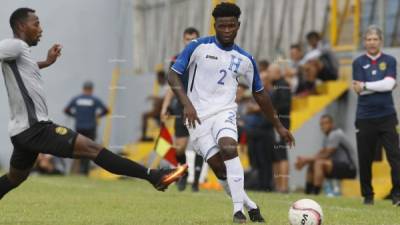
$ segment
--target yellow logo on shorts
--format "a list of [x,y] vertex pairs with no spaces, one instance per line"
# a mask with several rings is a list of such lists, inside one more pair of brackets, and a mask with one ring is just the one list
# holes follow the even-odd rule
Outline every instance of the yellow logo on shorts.
[[56,133],[60,135],[63,135],[67,134],[68,130],[64,127],[57,127],[55,130]]
[[382,71],[386,70],[387,66],[385,62],[383,62],[379,64],[379,69]]

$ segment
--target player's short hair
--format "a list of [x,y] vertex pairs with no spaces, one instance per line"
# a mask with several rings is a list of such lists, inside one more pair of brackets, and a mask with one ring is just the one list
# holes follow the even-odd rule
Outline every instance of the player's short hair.
[[18,23],[22,22],[27,19],[29,13],[34,13],[35,11],[34,9],[23,7],[25,8],[19,8],[17,9],[11,14],[9,22],[10,22],[11,30],[12,28],[13,32],[16,32],[16,28]]
[[291,44],[290,47],[290,49],[296,49],[300,51],[302,51],[302,46],[299,44]]
[[240,18],[241,12],[240,8],[235,4],[232,3],[222,2],[215,7],[212,13],[212,15],[214,18],[215,19],[221,17],[235,17],[238,19]]
[[313,38],[320,39],[320,34],[316,31],[309,31],[311,32],[307,33],[306,38],[308,40],[312,39]]
[[201,36],[200,35],[199,31],[195,28],[193,27],[189,27],[185,29],[183,33],[184,35],[187,34],[191,34],[189,35],[196,34],[197,37]]
[[364,34],[364,40],[368,35],[372,34],[376,34],[380,39],[381,40],[383,40],[383,33],[379,26],[375,25],[370,25],[367,29],[365,33]]
[[326,119],[324,118],[328,119],[332,124],[334,122],[333,117],[329,114],[325,114],[321,116],[321,119]]
[[264,60],[260,60],[258,63],[258,66],[261,68],[262,67],[266,69],[270,66],[270,62],[268,60],[262,59]]

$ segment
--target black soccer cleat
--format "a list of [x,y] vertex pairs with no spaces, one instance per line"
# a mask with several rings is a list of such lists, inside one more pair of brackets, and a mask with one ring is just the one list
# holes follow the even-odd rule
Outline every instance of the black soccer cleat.
[[248,213],[249,217],[252,222],[265,223],[265,221],[260,212],[260,210],[258,206],[257,208],[249,210]]
[[174,169],[162,169],[153,171],[152,174],[153,179],[150,181],[155,188],[160,191],[165,191],[171,183],[172,183],[178,180],[187,172],[188,166],[189,165],[185,164]]
[[199,192],[199,184],[195,182],[192,184],[192,192]]
[[363,204],[366,205],[374,205],[374,198],[370,196],[366,196],[368,197],[364,197],[364,199]]
[[243,211],[238,211],[234,214],[233,219],[233,223],[237,223],[241,224],[246,223],[246,216],[241,212]]
[[400,207],[400,196],[393,196],[392,199],[392,204],[395,206]]

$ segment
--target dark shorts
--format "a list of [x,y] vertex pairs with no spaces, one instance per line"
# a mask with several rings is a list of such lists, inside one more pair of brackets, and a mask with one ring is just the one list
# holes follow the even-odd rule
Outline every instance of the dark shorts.
[[30,169],[34,164],[39,153],[49,154],[60,157],[72,158],[73,148],[78,134],[70,129],[53,123],[49,121],[50,122],[39,122],[17,135],[10,138],[14,147],[10,162],[10,165],[14,168],[22,170]]
[[357,171],[356,171],[355,167],[348,163],[341,162],[337,162],[333,161],[333,165],[332,172],[326,176],[328,177],[326,178],[345,179],[354,179],[356,176]]
[[188,137],[189,135],[189,133],[183,121],[183,117],[179,116],[177,116],[175,120],[174,128],[175,130],[175,137]]
[[94,141],[96,140],[96,128],[92,129],[76,129],[76,132]]
[[275,162],[284,161],[288,160],[287,148],[287,144],[283,141],[280,142],[274,145],[274,147],[272,157],[272,161]]

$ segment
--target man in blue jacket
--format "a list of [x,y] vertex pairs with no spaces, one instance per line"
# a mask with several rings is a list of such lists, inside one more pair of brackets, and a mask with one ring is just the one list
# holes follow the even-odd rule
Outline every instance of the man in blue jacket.
[[[108,109],[100,99],[93,95],[94,84],[90,81],[86,81],[83,86],[83,93],[73,98],[69,103],[64,110],[65,113],[75,119],[75,130],[79,133],[93,140],[96,140],[97,119],[103,117],[108,113]],[[89,171],[89,159],[75,159],[72,168],[72,172],[87,175]]]

